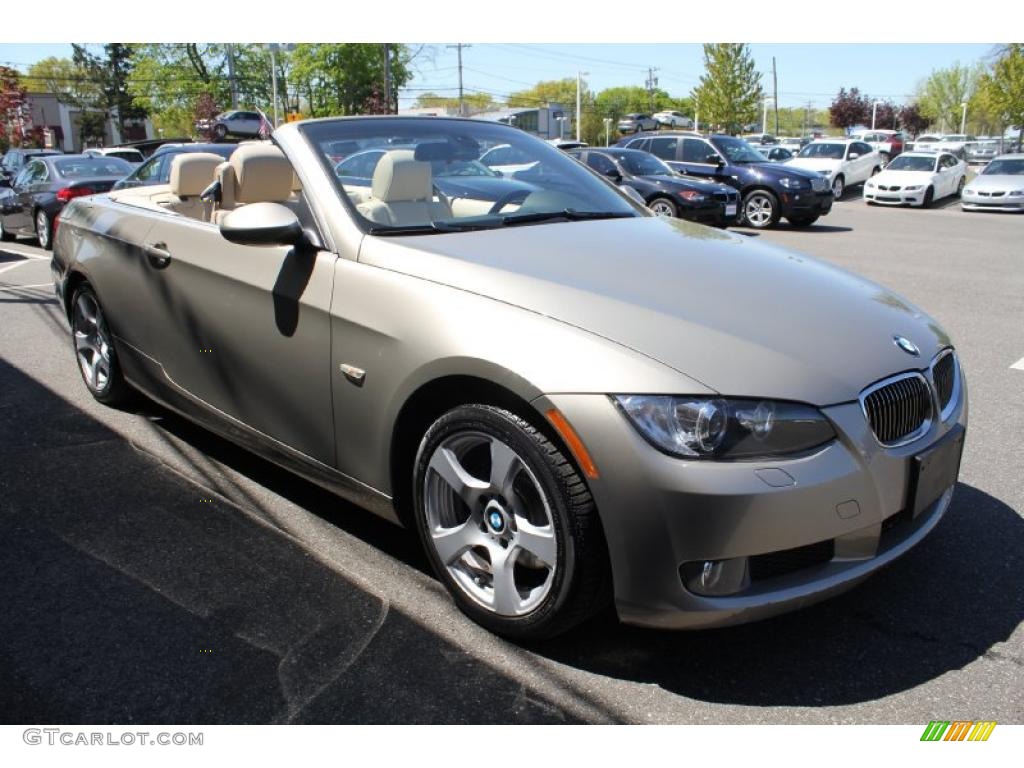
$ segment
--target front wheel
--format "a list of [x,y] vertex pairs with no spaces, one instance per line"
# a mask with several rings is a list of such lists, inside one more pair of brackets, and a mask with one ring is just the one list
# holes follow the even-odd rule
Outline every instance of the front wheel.
[[563,632],[600,610],[608,601],[610,580],[604,540],[593,500],[581,477],[556,445],[526,420],[508,411],[482,404],[469,404],[450,409],[427,430],[416,456],[414,479],[414,507],[417,528],[433,569],[465,614],[497,634],[521,639],[549,637]]
[[747,225],[756,229],[766,229],[775,225],[780,217],[780,213],[778,201],[774,194],[766,190],[756,190],[747,194],[743,203],[743,218]]
[[121,372],[106,319],[95,293],[86,282],[74,291],[71,307],[71,326],[74,349],[80,372],[87,388],[97,401],[115,407],[127,404],[132,399],[132,393]]
[[962,176],[958,183],[957,188],[955,193],[956,197],[961,197],[966,183],[966,178]]
[[648,207],[655,215],[665,217],[678,217],[678,211],[674,202],[666,198],[660,197],[652,200]]
[[838,175],[833,182],[832,187],[833,195],[835,200],[840,200],[845,190],[845,181],[843,175]]
[[37,211],[35,219],[35,229],[39,245],[43,250],[52,250],[52,223],[50,217],[43,209]]
[[930,208],[934,201],[934,191],[933,187],[929,186],[926,191],[923,200],[922,204],[922,208]]
[[216,140],[221,141],[225,139],[227,135],[227,127],[223,124],[216,124],[213,129],[213,135]]

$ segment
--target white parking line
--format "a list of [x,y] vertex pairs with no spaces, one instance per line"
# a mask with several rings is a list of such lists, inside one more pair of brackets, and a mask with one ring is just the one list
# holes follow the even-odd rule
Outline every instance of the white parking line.
[[48,283],[24,285],[18,284],[0,284],[0,291],[7,291],[19,289],[40,288],[46,287],[51,288],[53,287],[53,282]]
[[0,267],[0,273],[4,273],[14,269],[20,266],[31,263],[31,261],[19,261],[11,264]]
[[47,260],[51,257],[47,255],[41,255],[32,251],[24,250],[22,246],[11,244],[0,246],[0,252],[5,252],[15,254],[26,258],[40,260]]
[[1010,366],[1011,369],[1021,370],[1024,371],[1024,358],[1022,358]]

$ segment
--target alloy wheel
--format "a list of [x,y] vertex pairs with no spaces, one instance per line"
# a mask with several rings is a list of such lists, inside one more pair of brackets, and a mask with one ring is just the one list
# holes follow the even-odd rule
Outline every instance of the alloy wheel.
[[834,199],[838,200],[841,198],[845,190],[845,186],[843,178],[839,175],[833,182],[832,186]]
[[50,224],[49,219],[45,211],[41,210],[36,213],[36,232],[40,247],[44,249],[48,249],[50,237]]
[[676,214],[674,207],[668,201],[662,200],[656,200],[650,204],[649,208],[655,215],[665,217],[674,217]]
[[92,293],[80,293],[77,297],[73,313],[72,326],[77,359],[87,385],[93,392],[102,393],[109,387],[111,372],[111,340],[102,312]]
[[522,456],[500,438],[481,432],[464,429],[447,437],[432,452],[423,485],[424,514],[429,541],[437,557],[460,591],[480,606],[501,617],[521,617],[538,607],[549,593],[558,564],[558,541],[551,506],[542,486]]
[[765,194],[755,193],[746,200],[744,207],[744,215],[748,223],[755,228],[764,228],[770,226],[773,220],[775,211],[775,205],[772,199]]

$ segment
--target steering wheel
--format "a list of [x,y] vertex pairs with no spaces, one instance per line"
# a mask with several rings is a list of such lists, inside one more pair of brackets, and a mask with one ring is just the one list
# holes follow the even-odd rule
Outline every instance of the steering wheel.
[[500,213],[503,208],[515,202],[522,204],[525,200],[532,192],[532,190],[526,189],[518,189],[507,193],[497,200],[488,211],[489,216]]

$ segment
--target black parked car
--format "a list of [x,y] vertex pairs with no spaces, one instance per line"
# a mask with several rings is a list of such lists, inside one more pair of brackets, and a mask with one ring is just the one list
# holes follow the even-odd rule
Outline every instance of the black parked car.
[[742,198],[742,217],[746,224],[757,229],[772,228],[783,216],[794,226],[808,226],[831,210],[833,198],[828,180],[818,174],[789,166],[771,162],[743,139],[724,135],[704,137],[682,133],[671,135],[635,137],[618,142],[629,148],[650,152],[664,161],[675,170],[686,175],[705,177],[728,184],[740,191]]
[[171,160],[177,154],[198,152],[219,154],[227,161],[238,145],[234,143],[190,143],[188,144],[166,144],[159,147],[149,159],[124,178],[120,180],[114,185],[113,189],[121,189],[169,183]]
[[728,185],[679,176],[665,163],[648,153],[636,150],[616,148],[575,151],[569,153],[620,186],[628,186],[638,192],[652,211],[660,215],[677,217],[721,227],[737,223],[739,193]]
[[132,166],[123,160],[110,157],[99,158],[82,155],[53,154],[31,158],[13,182],[0,179],[0,239],[8,241],[18,236],[35,236],[44,249],[51,249],[56,217],[67,202],[78,197],[109,191],[117,181],[132,170]]
[[37,157],[62,154],[59,150],[47,149],[24,149],[12,148],[5,154],[0,162],[0,178],[14,179],[30,159]]

